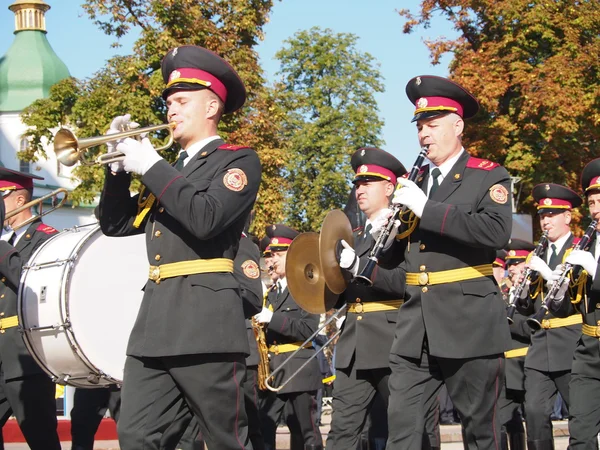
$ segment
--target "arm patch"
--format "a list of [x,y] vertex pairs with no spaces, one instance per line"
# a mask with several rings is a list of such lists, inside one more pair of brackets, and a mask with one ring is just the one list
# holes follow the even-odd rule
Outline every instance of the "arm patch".
[[470,157],[466,165],[467,168],[478,169],[487,171],[491,171],[495,168],[500,166],[500,164],[488,160],[472,157]]
[[56,229],[48,225],[42,223],[37,227],[36,231],[38,231],[42,232],[46,234],[53,234],[59,232]]
[[249,149],[252,147],[245,146],[241,146],[229,144],[224,144],[220,146],[219,145],[218,149],[223,150],[233,151],[237,151],[243,149]]

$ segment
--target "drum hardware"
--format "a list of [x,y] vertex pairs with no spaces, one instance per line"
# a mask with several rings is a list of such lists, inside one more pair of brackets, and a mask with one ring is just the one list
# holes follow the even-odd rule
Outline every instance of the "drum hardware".
[[128,130],[113,134],[79,139],[75,135],[75,134],[66,128],[61,128],[56,134],[54,138],[54,152],[59,162],[66,166],[72,166],[78,162],[80,162],[85,165],[102,164],[108,164],[124,160],[124,154],[121,152],[116,152],[100,155],[93,161],[86,160],[86,152],[90,149],[97,146],[129,137],[139,137],[144,134],[152,133],[157,131],[166,130],[169,132],[169,140],[165,145],[155,148],[158,151],[168,149],[174,143],[173,131],[176,127],[176,123],[169,123]]
[[[11,227],[15,231],[31,223],[63,206],[67,199],[68,195],[67,189],[63,188],[59,188],[41,197],[35,199],[13,210],[6,213],[5,220],[7,220],[24,211],[28,210],[34,206],[39,205],[39,214],[36,214],[24,221],[16,225]],[[64,194],[59,203],[48,210],[44,212],[42,206],[44,201],[57,196],[60,192]]]
[[60,266],[64,265],[68,263],[73,263],[75,260],[75,258],[67,258],[69,259],[65,259],[46,262],[37,264],[27,265],[23,266],[23,270],[30,270],[28,269],[37,270],[44,269],[44,268]]
[[19,327],[20,331],[22,332],[29,331],[27,332],[36,331],[52,330],[69,329],[71,326],[68,320],[66,323],[62,324],[51,325],[39,327],[26,327],[28,328]]

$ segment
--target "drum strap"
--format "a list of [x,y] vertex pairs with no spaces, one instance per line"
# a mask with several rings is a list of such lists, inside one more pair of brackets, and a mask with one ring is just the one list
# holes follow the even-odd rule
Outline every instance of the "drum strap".
[[6,329],[16,327],[19,325],[18,316],[14,315],[16,316],[10,316],[5,318],[1,318],[0,321],[0,333],[4,333]]
[[201,259],[165,264],[158,266],[154,266],[150,265],[149,270],[149,279],[159,284],[161,280],[174,277],[204,273],[215,273],[217,272],[234,273],[234,265],[233,260],[225,258],[214,258],[212,259]]

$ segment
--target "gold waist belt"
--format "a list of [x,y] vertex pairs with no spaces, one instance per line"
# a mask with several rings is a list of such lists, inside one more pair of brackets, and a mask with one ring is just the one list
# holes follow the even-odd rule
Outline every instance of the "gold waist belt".
[[477,266],[434,272],[406,273],[406,284],[413,286],[420,286],[441,284],[474,279],[493,275],[493,269],[491,263]]
[[523,347],[521,348],[513,349],[505,352],[505,358],[514,358],[523,356],[527,355],[528,347]]
[[390,301],[373,302],[355,303],[349,304],[348,308],[348,312],[353,313],[366,313],[370,312],[391,311],[398,310],[404,302],[403,300],[388,300]]
[[[296,350],[300,348],[305,342],[294,342],[296,343],[280,344],[276,344],[269,346],[268,350],[276,355],[283,353],[291,352]],[[312,343],[309,342],[304,348],[308,348],[312,347]]]
[[593,337],[600,338],[600,326],[593,326],[585,324],[582,325],[582,330],[583,334]]
[[19,325],[18,318],[18,316],[14,315],[16,316],[10,316],[5,318],[1,318],[0,321],[0,333],[4,333],[6,329],[16,327]]
[[559,328],[582,323],[582,317],[579,313],[565,318],[558,318],[546,319],[542,320],[541,325],[543,329]]
[[216,258],[212,259],[201,259],[164,264],[159,266],[154,266],[150,265],[149,270],[149,279],[159,284],[161,280],[173,277],[205,273],[224,272],[233,273],[234,269],[234,265],[233,260],[225,258]]

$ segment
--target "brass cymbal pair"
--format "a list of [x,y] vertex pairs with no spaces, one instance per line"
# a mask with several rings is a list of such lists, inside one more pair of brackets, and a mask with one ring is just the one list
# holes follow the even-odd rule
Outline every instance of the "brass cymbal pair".
[[297,304],[305,311],[316,314],[324,313],[332,308],[336,304],[338,297],[346,288],[348,281],[338,263],[336,253],[342,239],[353,247],[354,243],[351,224],[345,213],[340,210],[333,210],[327,214],[323,223],[320,234],[312,232],[300,234],[294,239],[287,252],[286,265],[286,273],[289,290]]

